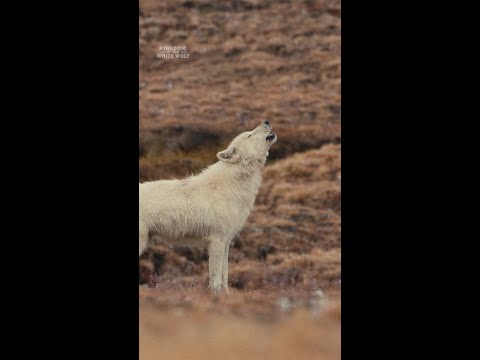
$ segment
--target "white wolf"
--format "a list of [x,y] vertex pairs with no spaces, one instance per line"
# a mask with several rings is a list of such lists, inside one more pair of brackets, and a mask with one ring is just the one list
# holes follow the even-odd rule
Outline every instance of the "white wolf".
[[163,180],[143,183],[139,185],[139,256],[147,248],[151,234],[156,234],[165,241],[190,246],[207,246],[209,255],[209,287],[215,292],[222,290],[228,291],[228,260],[229,246],[232,239],[243,227],[251,211],[262,180],[261,171],[266,161],[269,148],[277,139],[269,122],[265,121],[253,130],[241,133],[229,145],[227,149],[218,153],[217,157],[219,161],[203,170],[200,174],[180,180]]

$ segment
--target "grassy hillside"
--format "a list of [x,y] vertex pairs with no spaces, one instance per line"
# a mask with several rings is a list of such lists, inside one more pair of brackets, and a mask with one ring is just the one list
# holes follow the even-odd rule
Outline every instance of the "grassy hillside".
[[[263,182],[252,213],[245,227],[232,242],[229,260],[231,294],[212,297],[205,288],[208,282],[208,256],[205,250],[183,248],[162,243],[151,248],[141,257],[139,269],[142,359],[187,358],[192,354],[197,358],[215,359],[228,350],[233,359],[241,350],[251,358],[306,358],[339,359],[340,327],[341,162],[340,113],[340,1],[198,0],[140,0],[140,104],[140,181],[179,177],[199,171],[216,160],[215,155],[239,132],[252,129],[265,119],[269,120],[278,136],[263,172]],[[186,45],[189,59],[157,59],[159,45]],[[255,341],[259,343],[256,349],[247,345]]]

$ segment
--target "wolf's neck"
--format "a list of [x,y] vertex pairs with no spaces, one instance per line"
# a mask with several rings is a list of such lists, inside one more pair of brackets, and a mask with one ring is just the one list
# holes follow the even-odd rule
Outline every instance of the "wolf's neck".
[[206,169],[205,169],[203,173],[207,181],[218,183],[219,188],[223,188],[228,191],[242,190],[247,193],[251,194],[255,197],[262,182],[261,171],[264,166],[254,165],[230,164],[219,161]]

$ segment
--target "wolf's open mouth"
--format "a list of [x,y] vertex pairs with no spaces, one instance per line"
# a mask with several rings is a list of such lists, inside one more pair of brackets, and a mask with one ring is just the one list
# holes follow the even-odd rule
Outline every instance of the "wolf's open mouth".
[[275,134],[274,133],[270,133],[272,134],[269,134],[266,138],[267,141],[271,141],[275,138]]

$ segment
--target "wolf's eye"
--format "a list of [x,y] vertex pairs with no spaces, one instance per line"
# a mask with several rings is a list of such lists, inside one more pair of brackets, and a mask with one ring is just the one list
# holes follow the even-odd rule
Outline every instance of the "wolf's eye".
[[246,138],[248,138],[253,134],[251,134]]

